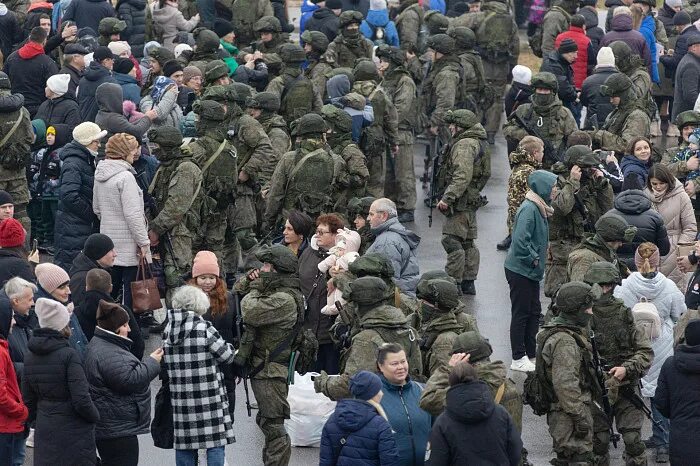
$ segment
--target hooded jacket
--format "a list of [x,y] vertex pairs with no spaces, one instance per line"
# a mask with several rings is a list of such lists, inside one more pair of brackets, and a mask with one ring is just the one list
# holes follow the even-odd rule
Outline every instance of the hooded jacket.
[[696,99],[700,91],[700,58],[688,51],[680,61],[675,71],[674,102],[672,120],[673,122],[679,114],[685,111],[694,109]]
[[128,119],[123,115],[123,109],[122,104],[123,100],[122,89],[120,85],[115,83],[107,83],[96,90],[96,101],[99,107],[99,111],[96,115],[95,122],[102,129],[107,131],[107,134],[103,140],[104,142],[100,149],[102,152],[105,150],[104,146],[111,136],[118,133],[126,133],[131,135],[140,141],[151,125],[151,120],[146,117],[141,118],[135,123],[130,123]]
[[185,20],[183,14],[177,8],[167,4],[160,8],[155,4],[152,15],[154,22],[162,32],[162,45],[170,50],[174,50],[174,44],[173,40],[179,31],[191,32],[197,26],[196,17],[189,20]]
[[104,83],[112,83],[116,84],[111,71],[94,60],[86,70],[80,80],[77,92],[77,96],[80,110],[80,116],[82,121],[95,121],[99,108],[96,99],[96,92],[98,87]]
[[394,22],[389,20],[388,10],[385,9],[381,10],[369,10],[365,18],[360,25],[360,32],[368,39],[374,42],[377,38],[375,34],[377,28],[384,28],[384,35],[383,40],[387,45],[398,47],[399,45],[399,36]]
[[313,12],[305,23],[304,30],[323,32],[331,43],[337,36],[339,32],[339,22],[338,18],[333,11],[328,8],[324,7],[323,8],[319,8]]
[[624,190],[634,189],[637,190],[643,190],[647,183],[648,171],[654,161],[651,158],[645,162],[639,159],[635,156],[631,154],[625,154],[620,163],[621,170],[624,180],[622,188]]
[[115,73],[113,75],[115,82],[120,85],[122,89],[123,100],[126,101],[128,100],[132,102],[138,107],[141,100],[141,89],[136,79],[129,74]]
[[78,103],[70,93],[67,93],[62,96],[54,99],[47,99],[40,105],[34,118],[43,120],[47,127],[59,124],[64,124],[68,126],[67,131],[72,134],[73,129],[82,122],[80,115]]
[[580,101],[582,105],[587,106],[587,118],[584,127],[586,129],[593,129],[589,116],[596,115],[599,126],[602,126],[610,113],[614,110],[614,106],[610,102],[610,98],[603,95],[600,91],[600,87],[610,76],[619,72],[614,66],[604,66],[595,68],[592,74],[585,79],[581,87]]
[[453,385],[447,392],[445,411],[435,422],[430,437],[430,450],[425,454],[431,465],[493,464],[515,466],[519,464],[523,444],[518,431],[506,410],[501,406],[494,403],[492,393],[487,384],[481,381]]
[[651,52],[643,35],[638,31],[633,29],[633,25],[632,16],[625,14],[621,14],[612,18],[611,25],[612,29],[604,35],[600,43],[600,47],[608,46],[615,41],[622,41],[628,44],[632,50],[632,53],[638,55],[642,58],[647,69],[650,69],[651,61]]
[[375,228],[370,228],[376,239],[367,250],[367,253],[378,253],[390,261],[394,270],[394,278],[398,287],[407,294],[414,296],[420,273],[418,261],[416,255],[416,250],[421,238],[415,233],[405,228],[395,216]]
[[63,16],[62,21],[64,22],[69,20],[74,21],[79,29],[88,27],[95,31],[99,31],[99,24],[101,20],[107,17],[117,17],[117,14],[111,2],[106,2],[103,0],[72,0]]
[[58,72],[58,68],[55,62],[45,54],[42,46],[34,42],[28,42],[18,50],[9,55],[5,60],[3,70],[10,78],[12,94],[21,94],[25,97],[24,105],[33,117],[36,113],[41,103],[46,100],[45,89],[47,79]]
[[146,0],[118,0],[116,7],[119,19],[126,21],[127,27],[120,35],[120,38],[130,44],[135,58],[139,59],[143,57],[143,48],[145,43],[146,27],[146,12],[147,4]]

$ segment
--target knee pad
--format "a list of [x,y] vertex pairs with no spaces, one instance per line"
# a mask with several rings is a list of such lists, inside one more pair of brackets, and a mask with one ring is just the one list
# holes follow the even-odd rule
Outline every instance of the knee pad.
[[446,253],[449,254],[463,249],[461,241],[456,237],[452,235],[443,235],[441,242]]
[[622,432],[622,438],[624,442],[625,448],[625,452],[629,455],[634,457],[643,455],[647,449],[641,439],[641,433],[637,430],[632,431],[628,431]]

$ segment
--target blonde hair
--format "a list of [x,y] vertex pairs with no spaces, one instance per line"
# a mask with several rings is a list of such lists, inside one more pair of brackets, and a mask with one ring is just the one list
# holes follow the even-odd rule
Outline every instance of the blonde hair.
[[528,135],[524,137],[517,146],[526,152],[531,155],[533,154],[538,150],[544,148],[544,144],[542,140],[535,136]]
[[640,28],[643,19],[645,15],[644,11],[640,4],[636,4],[631,5],[630,9],[632,14],[633,25],[633,29],[638,31]]
[[648,242],[644,242],[638,247],[637,252],[641,259],[641,263],[638,267],[638,271],[642,274],[647,274],[657,271],[658,265],[656,266],[652,265],[650,260],[656,253],[658,262],[658,248],[655,244]]

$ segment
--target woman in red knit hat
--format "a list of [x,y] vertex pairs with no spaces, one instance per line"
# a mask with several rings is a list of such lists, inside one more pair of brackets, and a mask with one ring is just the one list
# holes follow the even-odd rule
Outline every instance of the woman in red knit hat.
[[3,286],[10,279],[17,276],[31,282],[35,282],[35,277],[30,264],[27,259],[28,255],[25,247],[26,233],[23,227],[19,221],[13,218],[8,218],[0,222],[0,286]]

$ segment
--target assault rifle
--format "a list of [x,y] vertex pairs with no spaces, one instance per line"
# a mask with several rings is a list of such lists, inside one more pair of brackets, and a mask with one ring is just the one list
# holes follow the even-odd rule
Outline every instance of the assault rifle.
[[433,219],[433,209],[438,201],[440,194],[438,191],[438,174],[441,160],[440,157],[444,144],[441,140],[439,134],[438,134],[431,145],[432,152],[431,157],[431,164],[430,185],[428,201],[429,213],[429,227],[432,227]]
[[607,386],[605,384],[604,366],[601,362],[599,355],[594,330],[589,330],[589,336],[592,348],[593,368],[595,371],[597,384],[602,392],[602,409],[607,419],[608,427],[610,434],[610,439],[616,449],[617,445],[621,437],[620,434],[615,432],[613,425],[614,412],[609,399]]
[[[239,349],[242,342],[241,328],[242,326],[242,315],[240,307],[240,302],[238,294],[235,290],[232,290],[232,294],[234,299],[235,325],[235,329],[236,337],[238,341]],[[244,388],[246,400],[246,408],[248,417],[252,417],[252,408],[250,402],[248,382],[248,374],[244,374],[243,379]]]
[[517,114],[517,112],[513,112],[510,117],[524,130],[530,135],[537,137],[543,141],[544,147],[544,157],[547,161],[549,166],[561,160],[560,154],[562,151],[561,144],[559,149],[555,148],[549,140],[545,137],[533,126],[524,121],[522,117]]

